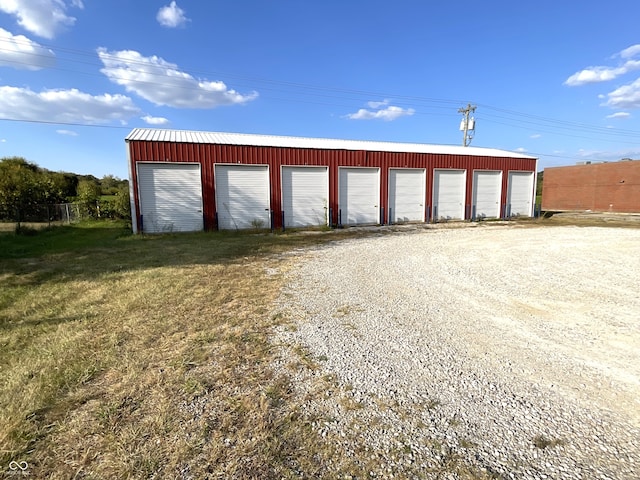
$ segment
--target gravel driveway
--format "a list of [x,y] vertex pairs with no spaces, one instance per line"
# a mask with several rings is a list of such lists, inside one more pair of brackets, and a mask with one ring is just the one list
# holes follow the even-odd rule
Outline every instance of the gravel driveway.
[[[308,412],[324,419],[313,424],[320,435],[338,439],[345,454],[372,464],[372,476],[461,478],[457,464],[493,478],[632,479],[640,477],[640,229],[588,227],[528,227],[481,225],[458,228],[420,228],[341,242],[303,252],[290,273],[280,303],[298,328],[279,331],[279,340],[288,346],[303,345],[321,368],[297,370],[295,384]],[[332,379],[333,388],[311,396],[321,379]]]

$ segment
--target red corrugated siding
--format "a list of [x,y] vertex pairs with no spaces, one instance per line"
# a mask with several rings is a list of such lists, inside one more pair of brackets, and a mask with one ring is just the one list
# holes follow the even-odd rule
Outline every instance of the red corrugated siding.
[[291,148],[157,142],[131,141],[129,145],[136,207],[140,212],[137,184],[136,162],[152,161],[163,162],[196,162],[201,163],[205,225],[205,229],[214,229],[216,210],[214,188],[214,164],[219,163],[232,163],[268,165],[271,185],[271,207],[274,213],[275,228],[281,227],[281,165],[292,165],[329,166],[329,206],[333,213],[332,223],[337,223],[338,207],[338,166],[378,167],[381,171],[381,181],[380,201],[385,213],[385,224],[388,211],[388,168],[427,168],[426,202],[430,204],[432,198],[433,168],[467,169],[466,197],[468,205],[471,201],[473,184],[473,170],[499,170],[503,172],[502,204],[506,204],[508,172],[514,170],[535,171],[536,159],[525,159],[434,154],[303,149]]

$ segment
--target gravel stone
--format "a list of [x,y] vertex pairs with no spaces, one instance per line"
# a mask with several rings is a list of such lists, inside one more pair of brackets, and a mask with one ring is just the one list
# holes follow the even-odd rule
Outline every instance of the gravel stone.
[[[320,369],[299,368],[293,372],[294,385],[307,412],[325,420],[312,424],[319,436],[330,436],[339,440],[345,454],[357,459],[373,459],[377,469],[371,471],[371,478],[390,478],[437,472],[440,478],[460,478],[447,467],[456,461],[494,478],[632,479],[640,476],[640,229],[573,227],[465,226],[454,228],[414,227],[336,243],[297,252],[299,260],[291,270],[277,308],[293,320],[295,328],[283,327],[276,332],[276,342],[284,346],[278,368],[286,369],[296,355],[294,347],[303,345]],[[323,395],[312,394],[323,379],[331,385]]]

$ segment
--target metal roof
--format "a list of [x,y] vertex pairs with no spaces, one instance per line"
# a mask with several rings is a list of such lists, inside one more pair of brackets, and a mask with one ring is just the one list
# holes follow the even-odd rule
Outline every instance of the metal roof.
[[194,131],[143,128],[134,128],[125,139],[126,142],[135,141],[190,143],[255,146],[316,149],[394,152],[444,154],[535,159],[534,157],[520,153],[489,148],[426,144],[334,139],[247,134],[237,133]]

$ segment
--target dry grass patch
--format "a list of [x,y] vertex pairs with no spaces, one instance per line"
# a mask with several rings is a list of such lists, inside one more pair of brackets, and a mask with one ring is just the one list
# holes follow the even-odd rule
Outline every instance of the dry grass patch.
[[[283,320],[268,313],[282,281],[281,273],[292,259],[275,254],[328,239],[322,235],[271,236],[207,234],[133,238],[122,233],[82,233],[78,227],[32,239],[33,245],[9,245],[0,266],[3,287],[0,293],[0,464],[3,472],[10,461],[28,461],[30,474],[37,478],[285,478],[322,475],[332,463],[325,460],[334,453],[332,444],[322,445],[291,397],[289,378],[275,374],[270,367],[276,353],[268,338],[272,327]],[[97,239],[66,252],[63,240],[50,235],[81,235]]]
[[[273,299],[279,294],[284,273],[295,260],[296,249],[342,238],[371,235],[366,231],[319,232],[314,234],[256,235],[223,233],[132,237],[118,224],[99,223],[47,230],[29,238],[0,233],[0,473],[4,474],[10,461],[28,462],[30,478],[167,478],[367,478],[378,457],[347,457],[333,436],[321,437],[313,426],[327,420],[304,413],[299,406],[309,399],[297,398],[289,377],[271,369],[279,350],[269,340],[273,327],[288,321],[280,315],[271,315]],[[292,369],[318,370],[317,360],[299,348]],[[336,389],[335,378],[323,377],[309,394],[322,397],[328,389]]]

